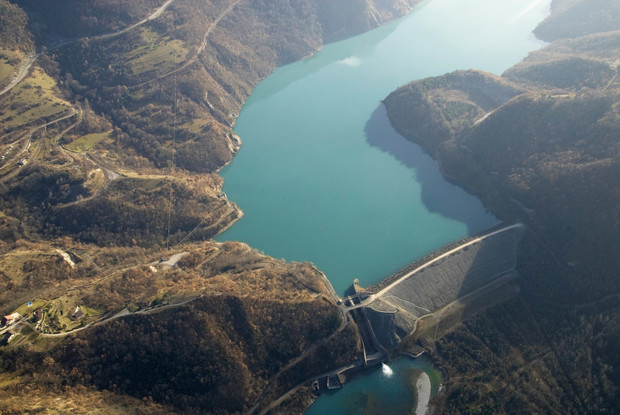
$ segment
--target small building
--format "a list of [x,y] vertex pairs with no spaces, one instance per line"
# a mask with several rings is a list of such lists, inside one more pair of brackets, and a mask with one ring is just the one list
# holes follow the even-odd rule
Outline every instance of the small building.
[[11,324],[21,317],[21,315],[17,313],[12,313],[12,314],[4,316],[1,318],[0,323],[1,326],[7,326]]
[[339,378],[339,376],[334,374],[335,375],[329,375],[327,378],[327,389],[330,390],[342,389],[342,384]]
[[39,309],[33,312],[33,318],[34,322],[40,322],[43,318],[43,311],[40,309]]
[[318,394],[320,391],[319,381],[318,380],[314,380],[312,383],[313,391]]
[[71,317],[72,320],[77,320],[81,319],[84,315],[82,311],[80,306],[77,306],[73,313]]
[[10,332],[6,332],[0,339],[0,345],[8,345],[8,344],[16,335],[16,333]]

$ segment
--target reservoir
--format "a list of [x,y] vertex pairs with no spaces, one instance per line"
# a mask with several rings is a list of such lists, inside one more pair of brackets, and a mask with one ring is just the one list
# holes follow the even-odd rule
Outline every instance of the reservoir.
[[[418,147],[397,134],[389,124],[381,100],[399,86],[413,80],[458,70],[474,68],[499,74],[542,45],[530,33],[549,12],[550,0],[428,0],[419,4],[412,13],[397,21],[353,38],[330,44],[310,58],[279,68],[256,88],[241,111],[235,129],[244,144],[237,156],[221,173],[225,180],[224,192],[244,210],[245,216],[216,239],[242,241],[272,257],[312,262],[325,273],[340,296],[357,277],[363,287],[375,283],[417,259],[451,242],[494,225],[498,221],[476,198],[442,178],[437,163]],[[393,375],[388,379],[380,367],[350,381],[338,393],[322,395],[309,410],[307,414],[413,414],[422,402],[417,402],[412,379],[430,379],[433,393],[437,388],[437,371],[429,364],[404,359],[389,363]]]
[[224,190],[246,215],[216,239],[243,241],[273,257],[297,261],[310,261],[326,274],[338,294],[342,295],[356,277],[363,287],[375,283],[413,261],[451,242],[494,225],[498,220],[482,206],[479,200],[443,178],[435,161],[419,148],[396,133],[389,124],[381,100],[399,86],[412,80],[463,69],[475,68],[499,74],[542,45],[530,33],[548,12],[550,0],[428,0],[419,4],[412,13],[399,20],[353,38],[330,44],[310,58],[281,67],[256,87],[240,113],[235,130],[244,143],[233,162],[220,171],[225,180]]

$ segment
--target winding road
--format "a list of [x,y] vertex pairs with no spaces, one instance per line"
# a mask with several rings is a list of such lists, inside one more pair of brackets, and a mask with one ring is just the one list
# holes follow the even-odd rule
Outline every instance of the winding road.
[[0,92],[0,96],[8,92],[17,85],[25,78],[29,71],[31,66],[36,60],[41,53],[32,52],[28,57],[20,66],[16,75],[8,85]]
[[[118,31],[100,35],[89,37],[89,39],[94,40],[102,40],[111,38],[119,36],[132,30],[146,23],[159,17],[175,0],[168,0],[150,15],[146,18],[124,29]],[[71,41],[73,43],[83,39],[84,38]]]
[[[119,36],[132,30],[142,25],[159,17],[175,0],[168,0],[150,15],[142,20],[128,27],[118,31],[90,37],[86,37],[70,40],[63,41],[49,47],[49,50],[52,50],[87,39],[96,40],[103,40]],[[17,85],[25,78],[34,62],[36,61],[40,54],[40,52],[32,52],[24,62],[20,66],[17,74],[7,86],[0,92],[0,96],[8,92]],[[203,44],[206,45],[206,36]]]
[[65,337],[74,333],[109,322],[113,320],[132,315],[136,315],[140,314],[145,315],[158,313],[167,309],[179,307],[191,302],[202,296],[200,295],[179,303],[170,304],[147,309],[138,310],[133,313],[126,308],[107,318],[66,332],[45,334],[46,333],[38,333],[40,336],[54,338]]
[[185,69],[195,62],[196,62],[200,54],[206,49],[208,38],[210,34],[224,17],[226,17],[242,0],[237,0],[232,3],[210,24],[204,34],[202,42],[192,57],[179,67],[166,73],[160,75],[154,78],[136,85],[133,87],[140,87],[148,84],[157,80],[162,79],[169,76],[179,72]]

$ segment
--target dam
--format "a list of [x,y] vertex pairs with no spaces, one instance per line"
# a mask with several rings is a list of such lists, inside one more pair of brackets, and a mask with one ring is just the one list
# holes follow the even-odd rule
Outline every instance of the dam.
[[[507,235],[518,236],[523,228],[515,227],[472,244],[439,259],[385,291],[395,280],[422,266],[415,261],[435,251],[431,260],[454,248],[442,248],[456,240],[471,243],[477,233],[496,225],[499,220],[474,196],[442,177],[438,164],[422,149],[398,134],[390,125],[382,100],[397,87],[412,80],[439,75],[459,69],[478,68],[498,75],[541,45],[530,33],[548,13],[550,0],[477,0],[469,3],[456,0],[425,0],[408,16],[362,35],[329,44],[310,58],[281,67],[257,86],[241,111],[234,130],[245,143],[231,163],[220,172],[225,181],[223,190],[243,211],[245,216],[216,238],[220,241],[243,241],[272,257],[294,261],[310,261],[325,274],[338,295],[342,297],[354,278],[369,289],[352,299],[358,304],[341,305],[343,313],[360,314],[365,328],[366,364],[388,354],[426,316],[479,291],[489,284],[514,277],[514,247]],[[323,394],[307,412],[311,414],[363,413],[368,404],[387,405],[383,413],[412,413],[388,406],[408,399],[408,392],[394,397],[374,388],[380,383],[371,383],[356,391],[346,383],[340,392]],[[507,260],[486,268],[480,267],[494,242],[510,248]],[[436,282],[434,271],[445,268],[442,282]],[[415,296],[423,290],[432,295],[425,301]],[[409,379],[395,371],[393,378]],[[442,286],[451,287],[444,292],[435,292]]]
[[[308,414],[337,413],[352,400],[366,401],[356,408],[384,408],[386,413],[410,413],[413,403],[409,401],[413,393],[410,386],[401,383],[403,379],[419,379],[414,383],[419,386],[421,372],[431,377],[431,389],[426,397],[416,396],[416,414],[426,411],[429,397],[438,391],[443,380],[441,372],[419,354],[413,359],[402,357],[390,361],[392,352],[406,336],[415,333],[420,320],[474,297],[486,299],[489,292],[508,283],[518,276],[516,269],[518,244],[526,231],[524,224],[517,223],[512,225],[500,224],[477,235],[470,236],[448,245],[412,263],[373,286],[362,288],[356,279],[353,285],[354,293],[342,299],[339,305],[344,313],[349,313],[358,326],[363,347],[363,355],[361,359],[349,365],[313,378],[308,381],[321,396],[307,412]],[[354,376],[345,386],[338,381],[338,388],[344,386],[343,390],[336,395],[330,392],[328,378],[346,379],[367,367],[364,377]],[[399,372],[393,377],[386,377],[381,363],[388,361]],[[378,392],[386,397],[380,400],[374,391]]]
[[377,285],[363,289],[354,283],[355,293],[342,301],[341,307],[343,311],[350,312],[360,328],[365,350],[365,363],[370,364],[387,357],[390,351],[394,350],[403,338],[414,331],[420,318],[431,314],[467,296],[473,295],[492,285],[499,285],[518,276],[516,269],[518,244],[525,230],[524,225],[518,223],[496,227],[480,235],[466,238],[415,262],[389,277]]

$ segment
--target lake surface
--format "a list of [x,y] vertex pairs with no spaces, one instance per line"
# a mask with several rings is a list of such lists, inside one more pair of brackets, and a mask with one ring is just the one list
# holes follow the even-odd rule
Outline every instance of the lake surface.
[[[325,273],[341,296],[356,277],[363,286],[373,284],[420,257],[453,241],[496,224],[497,220],[476,198],[443,179],[435,162],[417,146],[397,134],[389,124],[381,100],[399,86],[412,80],[463,69],[475,68],[499,74],[542,45],[530,33],[549,12],[550,0],[429,0],[420,4],[413,13],[393,23],[353,38],[328,45],[313,57],[278,69],[257,87],[242,109],[235,130],[245,142],[238,155],[221,173],[225,180],[224,192],[245,211],[245,217],[216,239],[243,241],[273,257],[312,262]],[[338,393],[322,395],[309,410],[307,414],[412,414],[416,405],[411,386],[411,370],[424,370],[437,385],[436,372],[426,363],[405,359],[390,363],[395,374],[387,380],[379,368],[348,383]]]
[[358,277],[362,285],[373,284],[418,258],[451,242],[494,225],[497,221],[476,198],[443,179],[435,162],[417,146],[398,135],[388,123],[381,100],[397,87],[412,80],[461,69],[476,68],[499,74],[542,45],[529,34],[548,11],[549,0],[430,0],[420,4],[413,13],[397,21],[356,37],[328,45],[313,57],[279,68],[256,88],[241,111],[235,130],[244,142],[240,152],[221,173],[225,180],[224,192],[246,213],[244,217],[216,239],[243,241],[273,257],[312,262],[325,273],[340,296]]

